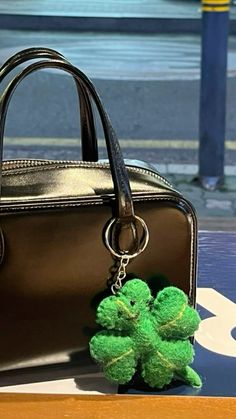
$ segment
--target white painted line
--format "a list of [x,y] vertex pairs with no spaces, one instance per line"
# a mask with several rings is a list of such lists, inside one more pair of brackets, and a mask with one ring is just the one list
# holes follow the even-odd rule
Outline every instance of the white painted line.
[[[159,149],[168,149],[183,150],[181,149],[197,150],[198,146],[198,140],[172,140],[142,139],[139,140],[135,139],[121,139],[120,142],[122,148]],[[13,146],[38,146],[61,147],[77,147],[81,144],[79,139],[71,138],[26,138],[6,137],[6,145]],[[162,175],[169,174],[198,175],[198,164],[169,164],[158,163],[152,164]],[[225,176],[236,176],[236,165],[225,165]],[[226,142],[226,150],[236,150],[236,140],[230,140]],[[98,143],[100,147],[105,147],[105,142],[99,138]]]
[[236,175],[236,166],[230,165],[226,165],[225,168],[225,174],[229,176],[233,176]]
[[226,165],[224,171],[225,171],[225,175],[230,176],[236,176],[236,166],[230,165]]
[[156,164],[152,164],[150,165],[154,166],[157,171],[163,175],[169,174],[168,173],[168,169],[167,164],[157,163]]
[[[172,140],[160,139],[119,139],[119,142],[122,148],[159,149],[182,149],[197,150],[199,146],[198,140],[187,140],[176,139]],[[33,146],[65,147],[65,146],[76,147],[80,146],[80,139],[74,138],[51,138],[29,137],[25,138],[19,137],[6,137],[5,141],[6,145]],[[226,150],[236,151],[236,140],[227,140],[225,143]],[[105,147],[105,141],[102,139],[98,139],[98,147]]]
[[167,170],[169,174],[173,173],[174,174],[181,174],[192,175],[196,175],[198,172],[198,166],[194,164],[168,164],[167,166]]
[[[152,164],[160,173],[165,174],[176,174],[193,175],[197,175],[198,173],[198,165],[194,164],[169,164],[165,165],[156,163],[157,164]],[[224,170],[226,176],[236,176],[236,164],[235,166],[231,165],[226,165]]]

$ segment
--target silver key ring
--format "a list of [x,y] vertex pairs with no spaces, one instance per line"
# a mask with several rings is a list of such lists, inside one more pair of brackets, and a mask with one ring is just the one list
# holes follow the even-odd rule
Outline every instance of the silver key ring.
[[110,240],[111,230],[114,225],[117,221],[117,219],[116,218],[112,218],[109,223],[106,229],[104,239],[105,237],[105,242],[106,246],[113,256],[120,259],[124,257],[124,256],[128,258],[128,259],[132,259],[136,257],[144,251],[149,241],[149,233],[148,228],[144,220],[140,217],[135,215],[135,220],[137,220],[141,225],[143,229],[143,238],[140,249],[134,253],[131,254],[127,252],[120,253],[113,249],[112,245],[110,244]]

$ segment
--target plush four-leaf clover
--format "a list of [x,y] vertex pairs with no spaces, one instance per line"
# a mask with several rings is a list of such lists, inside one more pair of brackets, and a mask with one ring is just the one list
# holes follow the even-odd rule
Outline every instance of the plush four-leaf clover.
[[104,329],[96,334],[90,341],[90,352],[95,361],[102,365],[106,377],[112,381],[121,384],[128,383],[132,378],[139,364],[143,379],[151,387],[161,388],[171,382],[174,377],[178,377],[194,387],[201,387],[201,380],[197,373],[188,365],[193,362],[194,350],[189,338],[198,328],[200,318],[196,310],[189,306],[187,297],[183,291],[174,287],[168,287],[158,293],[157,297],[153,299],[148,285],[140,279],[134,279],[127,282],[115,295],[105,298],[98,307],[97,314],[97,321]]

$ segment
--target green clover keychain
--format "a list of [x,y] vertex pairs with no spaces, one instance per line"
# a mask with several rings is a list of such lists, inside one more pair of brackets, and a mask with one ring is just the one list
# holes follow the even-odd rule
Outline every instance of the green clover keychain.
[[116,280],[112,287],[113,295],[102,300],[97,309],[97,321],[104,329],[93,336],[90,342],[90,351],[92,358],[102,366],[105,376],[110,380],[119,384],[126,384],[132,379],[138,366],[145,382],[151,387],[160,389],[171,382],[173,378],[179,378],[191,386],[200,388],[202,384],[200,377],[189,365],[193,362],[194,350],[189,339],[198,328],[200,321],[197,311],[188,304],[188,298],[182,290],[172,286],[166,287],[153,298],[147,284],[140,279],[132,279],[122,286],[122,281],[126,275],[126,267],[130,259],[126,255],[121,258]]

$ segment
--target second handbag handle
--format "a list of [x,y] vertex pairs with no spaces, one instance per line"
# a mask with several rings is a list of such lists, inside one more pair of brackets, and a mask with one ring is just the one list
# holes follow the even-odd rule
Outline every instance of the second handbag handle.
[[[78,82],[82,82],[84,86],[91,96],[98,110],[101,120],[103,128],[111,171],[116,201],[115,215],[119,222],[123,225],[134,223],[136,220],[128,175],[119,143],[108,116],[96,91],[92,83],[86,75],[82,71],[66,62],[61,60],[54,60],[52,61],[39,61],[32,64],[27,67],[11,81],[3,93],[0,103],[0,147],[1,151],[0,162],[0,168],[2,173],[2,155],[5,124],[7,112],[10,100],[16,88],[25,77],[34,72],[40,69],[46,68],[51,69],[60,69],[72,75]],[[2,176],[0,176],[0,181],[2,184]]]
[[[85,161],[92,161],[96,162],[98,159],[98,147],[92,107],[88,93],[82,84],[76,81],[76,85],[78,93],[80,108],[81,141],[82,145],[82,159]],[[28,48],[17,53],[10,57],[0,68],[0,84],[10,72],[19,65],[27,61],[41,58],[55,59],[59,59],[69,63],[69,61],[60,53],[52,49],[43,47],[32,48]]]

